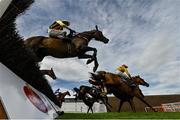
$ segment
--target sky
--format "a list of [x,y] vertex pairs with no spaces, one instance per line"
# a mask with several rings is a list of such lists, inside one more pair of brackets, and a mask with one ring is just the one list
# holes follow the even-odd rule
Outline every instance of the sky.
[[[58,19],[67,20],[71,23],[70,27],[78,32],[88,31],[94,29],[96,24],[106,37],[111,40],[107,45],[97,41],[93,41],[88,45],[98,49],[97,58],[99,62],[99,66],[98,70],[103,70],[111,72],[115,72],[116,68],[123,64],[129,65],[129,71],[132,76],[139,75],[150,84],[150,87],[140,87],[145,95],[174,94],[180,94],[180,34],[180,0],[50,0],[37,0],[29,9],[26,13],[20,16],[16,21],[17,25],[17,29],[19,32],[25,39],[29,37],[39,35],[48,36],[47,32],[48,26]],[[68,58],[61,59],[48,56],[40,63],[41,69],[49,69],[52,67],[58,79],[54,81],[50,77],[46,77],[54,90],[58,88],[62,91],[69,90],[71,91],[73,87],[78,87],[82,84],[86,85],[90,85],[88,82],[89,76],[88,72],[92,72],[94,64],[86,65],[86,60],[80,60],[77,58]]]

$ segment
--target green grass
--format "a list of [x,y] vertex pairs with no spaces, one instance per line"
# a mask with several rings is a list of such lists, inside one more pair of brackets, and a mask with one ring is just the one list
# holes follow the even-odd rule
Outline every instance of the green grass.
[[58,117],[58,119],[180,119],[180,112],[172,112],[174,113],[168,112],[154,112],[156,113],[152,112],[139,112],[135,113],[129,112],[123,112],[119,113],[115,112],[111,112],[107,113],[93,113],[95,114],[88,113],[90,114],[82,113],[64,113],[64,115]]

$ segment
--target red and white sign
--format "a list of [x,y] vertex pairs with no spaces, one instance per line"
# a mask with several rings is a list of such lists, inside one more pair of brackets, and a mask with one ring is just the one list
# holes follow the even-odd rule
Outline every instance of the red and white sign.
[[1,99],[4,104],[4,108],[7,112],[8,118],[11,119],[49,119],[57,117],[56,111],[54,110],[53,106],[60,110],[57,106],[54,105],[52,101],[50,101],[47,97],[37,90],[25,82],[11,71],[6,67],[2,64],[0,62],[0,95]]
[[24,86],[23,90],[24,89],[25,96],[26,95],[31,102],[36,108],[45,113],[49,112],[48,111],[48,110],[45,104],[42,99],[38,96],[39,95],[34,92],[36,91],[34,91],[28,86]]

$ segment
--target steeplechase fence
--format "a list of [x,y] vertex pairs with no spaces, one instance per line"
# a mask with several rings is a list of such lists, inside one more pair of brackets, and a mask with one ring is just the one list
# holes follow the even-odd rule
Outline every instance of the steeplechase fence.
[[[172,103],[165,103],[160,105],[162,106],[155,106],[153,107],[156,111],[161,112],[180,112],[180,102],[176,102]],[[145,107],[145,111],[148,112],[152,112],[152,111],[150,107]]]

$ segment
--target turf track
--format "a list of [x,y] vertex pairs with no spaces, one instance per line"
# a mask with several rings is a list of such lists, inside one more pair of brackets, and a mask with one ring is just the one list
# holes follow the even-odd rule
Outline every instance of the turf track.
[[82,113],[64,113],[64,115],[58,117],[58,119],[180,119],[180,112],[167,112],[169,113],[161,112],[154,112],[156,113],[152,112],[139,112],[135,113],[129,112],[123,112],[119,113],[115,112],[112,112],[108,113],[93,113],[95,114],[88,113],[90,114]]

